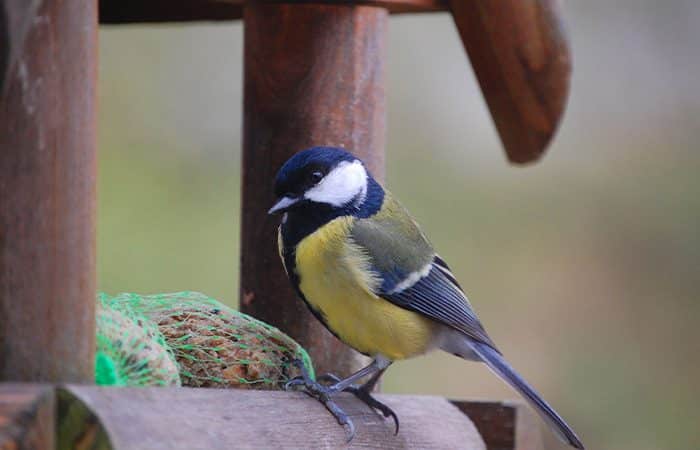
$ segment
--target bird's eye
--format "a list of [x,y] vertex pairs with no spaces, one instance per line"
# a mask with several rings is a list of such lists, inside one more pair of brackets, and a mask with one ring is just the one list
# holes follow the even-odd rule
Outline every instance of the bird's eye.
[[314,184],[318,184],[316,183],[320,182],[323,177],[323,173],[319,171],[314,171],[310,176],[310,181]]

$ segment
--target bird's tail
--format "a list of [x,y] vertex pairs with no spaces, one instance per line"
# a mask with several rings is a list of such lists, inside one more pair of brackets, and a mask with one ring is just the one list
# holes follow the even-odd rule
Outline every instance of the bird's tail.
[[508,363],[499,352],[487,345],[470,339],[469,343],[473,350],[490,369],[522,395],[528,402],[550,426],[560,439],[572,446],[578,449],[584,449],[584,446],[575,433],[571,428],[540,396]]

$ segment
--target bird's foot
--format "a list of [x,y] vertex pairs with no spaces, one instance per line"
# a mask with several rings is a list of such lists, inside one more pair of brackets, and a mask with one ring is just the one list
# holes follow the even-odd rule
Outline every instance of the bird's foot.
[[348,444],[354,438],[355,432],[355,425],[349,417],[331,397],[340,391],[332,385],[328,386],[312,379],[305,367],[299,360],[293,362],[302,371],[301,375],[290,380],[284,385],[285,390],[291,390],[297,387],[301,386],[306,394],[318,400],[336,419],[340,425],[346,427],[347,439]]
[[[381,402],[371,395],[371,391],[374,384],[373,382],[371,387],[366,384],[358,386],[359,385],[351,385],[343,390],[352,394],[372,409],[381,412],[385,418],[392,417],[395,424],[395,435],[397,435],[399,431],[399,420],[397,414],[389,407],[385,404]],[[342,381],[340,378],[333,374],[328,373],[319,376],[318,381],[329,381],[336,384]]]

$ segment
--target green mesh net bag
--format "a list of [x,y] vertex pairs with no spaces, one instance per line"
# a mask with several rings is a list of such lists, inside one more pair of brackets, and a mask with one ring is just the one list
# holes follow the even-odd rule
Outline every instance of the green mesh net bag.
[[98,298],[96,313],[96,338],[95,379],[97,385],[134,386],[180,386],[180,378],[177,364],[174,355],[167,345],[156,324],[124,303],[117,302],[102,293]]
[[182,385],[196,387],[230,387],[260,389],[280,389],[286,381],[302,373],[294,362],[299,360],[312,375],[313,369],[309,356],[300,345],[276,328],[237,311],[203,294],[194,292],[180,292],[179,293],[148,295],[120,294],[110,299],[111,304],[118,304],[142,315],[156,325],[159,332],[164,338],[166,347],[175,355]]

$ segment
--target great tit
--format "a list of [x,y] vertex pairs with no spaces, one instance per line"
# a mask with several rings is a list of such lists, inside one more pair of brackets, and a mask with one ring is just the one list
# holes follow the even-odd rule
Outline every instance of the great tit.
[[[416,222],[394,197],[371,176],[362,161],[343,149],[327,147],[315,147],[297,153],[286,162],[277,173],[274,189],[278,200],[268,213],[283,213],[278,235],[278,247],[285,270],[295,290],[311,311],[335,336],[354,349],[373,358],[373,363],[344,379],[329,375],[316,381],[305,375],[287,386],[302,385],[308,393],[320,400],[342,425],[348,426],[350,440],[354,433],[353,423],[332,399],[335,393],[350,391],[371,407],[394,419],[398,433],[398,418],[391,409],[371,396],[371,392],[380,376],[393,361],[414,357],[435,349],[440,349],[465,359],[484,362],[497,375],[523,396],[563,441],[578,449],[584,446],[572,429],[507,362],[486,332],[449,267],[435,252]],[[370,380],[358,387],[353,383],[368,375]]]

